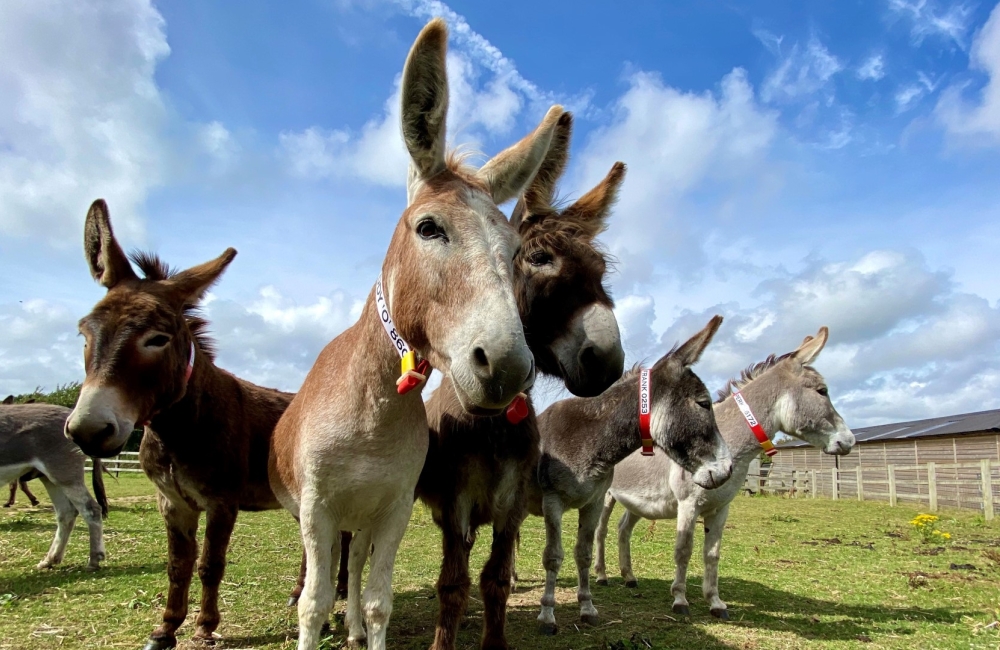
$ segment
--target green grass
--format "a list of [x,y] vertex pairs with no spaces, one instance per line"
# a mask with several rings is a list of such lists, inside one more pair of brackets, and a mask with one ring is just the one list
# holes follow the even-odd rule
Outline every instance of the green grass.
[[[944,550],[920,542],[908,523],[918,511],[868,502],[740,497],[733,506],[723,545],[720,588],[734,621],[725,623],[712,620],[700,593],[700,534],[687,585],[693,617],[679,620],[671,612],[673,521],[639,525],[635,533],[633,556],[640,589],[629,590],[614,576],[609,587],[592,587],[603,624],[594,628],[578,625],[571,537],[577,517],[569,513],[564,524],[568,556],[559,585],[556,614],[562,629],[556,638],[538,637],[535,622],[543,577],[540,559],[544,535],[540,520],[531,517],[524,527],[518,565],[520,580],[511,603],[509,635],[512,646],[523,650],[685,648],[1000,648],[1000,522],[985,523],[971,512],[943,512],[938,527],[953,534]],[[45,572],[34,569],[51,541],[55,522],[40,485],[41,508],[30,508],[22,494],[16,507],[0,513],[0,649],[139,647],[159,620],[166,586],[164,529],[152,498],[153,488],[144,478],[133,476],[108,483],[113,508],[105,529],[108,559],[99,573],[86,573],[87,537],[82,524],[74,531],[63,566]],[[294,648],[296,616],[284,605],[298,570],[300,545],[294,521],[283,512],[243,513],[237,525],[222,593],[221,648]],[[426,510],[418,506],[398,557],[395,575],[395,606],[389,634],[390,648],[425,649],[431,642],[436,611],[433,587],[440,559],[440,537]],[[459,647],[477,648],[482,604],[472,600]],[[484,530],[473,556],[473,573],[477,576],[487,553],[489,532]],[[181,648],[192,631],[193,613],[181,631]],[[339,626],[328,644],[336,649],[345,637]],[[612,540],[607,564],[617,568],[617,554]],[[953,564],[973,564],[976,570],[949,568]]]

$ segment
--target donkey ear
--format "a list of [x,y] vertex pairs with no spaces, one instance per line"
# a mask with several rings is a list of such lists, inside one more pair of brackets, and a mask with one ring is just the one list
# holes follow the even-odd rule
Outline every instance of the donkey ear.
[[792,357],[797,361],[803,365],[809,365],[816,359],[824,347],[828,339],[828,327],[822,326],[815,337],[811,336],[807,336],[801,345],[792,353]]
[[103,199],[97,199],[91,205],[86,216],[84,232],[84,249],[91,273],[95,280],[105,287],[110,289],[122,281],[139,279],[114,236],[111,225],[108,207]]
[[618,197],[618,191],[624,179],[627,169],[626,164],[617,161],[603,180],[563,212],[560,218],[569,221],[576,223],[587,237],[592,239],[602,232],[606,227],[606,221],[614,204]]
[[3,399],[2,404],[6,405],[10,405],[14,403],[14,396],[12,395],[8,395],[7,397]]
[[705,328],[682,345],[671,355],[681,361],[684,366],[690,366],[697,362],[704,350],[710,342],[721,325],[723,318],[721,315],[716,315],[709,322]]
[[563,174],[567,165],[573,124],[573,115],[569,112],[565,112],[559,117],[547,152],[539,168],[524,195],[525,207],[529,213],[537,213],[551,209],[554,199],[556,183]]
[[443,19],[435,18],[423,28],[411,48],[404,67],[401,89],[401,122],[403,139],[412,161],[418,179],[430,178],[445,168],[445,137],[449,95],[446,69],[447,27]]
[[221,255],[215,259],[185,270],[164,281],[173,291],[176,298],[185,304],[190,305],[197,304],[205,293],[218,279],[236,255],[237,251],[230,247]]
[[557,124],[564,112],[561,106],[556,105],[550,108],[540,125],[530,134],[516,144],[503,151],[489,161],[475,175],[485,183],[494,203],[500,204],[520,194],[534,178],[546,156],[553,138]]

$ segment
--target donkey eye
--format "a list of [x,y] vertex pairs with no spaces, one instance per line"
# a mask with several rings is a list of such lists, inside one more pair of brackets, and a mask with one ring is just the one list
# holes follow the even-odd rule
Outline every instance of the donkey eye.
[[828,397],[829,393],[828,392],[828,388],[824,386],[816,390],[821,396]]
[[167,345],[171,340],[169,336],[161,334],[159,334],[147,340],[144,345],[148,348],[161,348]]
[[706,399],[698,399],[697,402],[698,406],[702,407],[702,408],[710,410],[712,408],[712,404],[710,400]]
[[543,266],[550,263],[553,258],[548,252],[540,250],[532,253],[528,258],[530,264],[537,267]]
[[445,240],[447,239],[444,232],[433,219],[424,219],[417,224],[416,231],[421,238],[428,240],[440,238]]

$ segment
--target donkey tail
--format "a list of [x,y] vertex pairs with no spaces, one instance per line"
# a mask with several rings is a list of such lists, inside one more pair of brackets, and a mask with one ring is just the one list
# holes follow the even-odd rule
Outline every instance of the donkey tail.
[[107,519],[109,511],[109,506],[103,478],[104,469],[101,460],[97,458],[92,458],[93,465],[92,472],[92,483],[95,497],[101,508],[102,518]]

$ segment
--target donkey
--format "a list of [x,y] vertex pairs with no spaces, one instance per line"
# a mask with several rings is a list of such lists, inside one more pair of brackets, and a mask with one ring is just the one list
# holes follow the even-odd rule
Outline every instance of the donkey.
[[[811,365],[827,342],[829,330],[823,326],[815,337],[807,337],[797,350],[779,357],[772,356],[744,370],[740,378],[731,380],[720,393],[714,409],[723,436],[733,455],[734,474],[724,487],[708,490],[692,481],[692,477],[668,457],[659,453],[652,459],[632,454],[617,465],[612,485],[607,494],[596,535],[598,584],[607,584],[605,561],[605,541],[608,520],[617,500],[627,508],[618,525],[619,564],[627,587],[637,587],[637,582],[631,567],[630,538],[639,519],[677,519],[677,539],[675,547],[676,574],[671,590],[674,597],[673,611],[689,616],[689,604],[686,597],[686,573],[692,551],[695,524],[698,517],[703,517],[705,534],[703,592],[713,616],[728,620],[727,604],[718,597],[718,570],[721,542],[730,504],[743,486],[751,462],[764,449],[773,454],[770,440],[778,430],[801,439],[829,454],[842,455],[849,453],[855,442],[854,435],[832,405],[824,378]],[[749,423],[753,420],[758,423],[760,439]]]
[[107,509],[101,463],[95,459],[92,480],[95,493],[100,501],[95,500],[87,490],[84,479],[84,467],[85,457],[80,448],[63,435],[63,429],[70,412],[69,408],[48,404],[24,404],[0,406],[0,484],[20,479],[26,475],[40,478],[53,504],[57,520],[56,535],[45,558],[37,565],[39,569],[50,568],[60,563],[78,514],[82,516],[88,525],[90,537],[90,557],[88,570],[98,570],[106,554],[103,538],[103,514]]
[[37,498],[30,490],[28,486],[28,481],[38,478],[42,475],[35,470],[32,470],[27,473],[16,480],[11,482],[9,488],[10,492],[8,501],[4,503],[3,508],[10,508],[15,504],[18,487],[20,487],[21,491],[28,497],[29,501],[32,506],[38,506],[39,502]]
[[[438,585],[439,615],[432,649],[449,650],[455,647],[457,630],[470,596],[469,555],[479,526],[493,524],[492,550],[480,577],[480,591],[485,609],[482,648],[508,648],[505,634],[506,606],[511,588],[515,545],[522,523],[527,516],[527,485],[534,480],[539,440],[534,410],[529,400],[526,418],[514,424],[504,416],[478,417],[464,413],[450,379],[446,378],[427,402],[430,448],[417,488],[417,496],[429,506],[443,534],[444,555]],[[559,121],[548,156],[522,200],[516,205],[510,222],[521,234],[521,249],[514,262],[515,291],[526,339],[541,372],[561,378],[575,395],[597,395],[622,375],[624,358],[612,301],[602,284],[608,263],[593,241],[603,229],[625,173],[625,165],[617,162],[603,181],[573,204],[560,210],[552,207],[555,184],[566,166],[573,117],[566,112]]]
[[138,460],[157,489],[157,503],[167,528],[169,588],[162,624],[153,631],[146,650],[159,650],[176,646],[176,631],[187,617],[189,588],[198,552],[196,535],[201,513],[205,511],[207,523],[198,569],[203,591],[194,638],[210,641],[220,621],[218,590],[224,573],[227,550],[238,512],[281,508],[270,487],[267,473],[270,438],[274,427],[293,395],[244,381],[214,365],[214,344],[206,334],[207,323],[195,314],[200,298],[220,277],[237,252],[230,248],[217,259],[180,272],[171,271],[158,257],[136,252],[131,257],[144,275],[139,279],[115,238],[106,203],[99,199],[92,204],[86,217],[84,247],[92,276],[109,291],[79,325],[84,338],[86,376],[76,408],[66,423],[66,433],[92,456],[113,456],[119,452],[137,422],[146,425]]
[[[519,241],[496,205],[520,194],[536,173],[548,149],[563,108],[553,106],[535,132],[473,172],[444,151],[448,93],[446,70],[447,27],[437,18],[422,29],[407,58],[401,84],[402,135],[411,159],[407,206],[395,229],[379,278],[356,323],[325,347],[275,429],[269,468],[272,486],[281,503],[300,521],[307,562],[305,585],[298,603],[300,650],[315,648],[334,600],[331,578],[332,558],[340,556],[341,530],[358,530],[352,547],[349,586],[347,621],[350,643],[357,644],[367,637],[371,650],[383,650],[392,606],[391,578],[395,556],[412,511],[415,487],[428,449],[426,410],[418,388],[432,366],[448,376],[464,410],[485,416],[500,412],[533,383],[536,367],[525,340],[513,293],[511,264]],[[374,545],[364,603],[367,634],[361,616],[360,569]],[[402,358],[402,377],[393,369]]]
[[711,490],[726,482],[732,471],[731,455],[716,426],[710,395],[701,380],[691,370],[723,321],[721,316],[715,316],[702,331],[658,360],[649,370],[632,370],[597,398],[567,398],[552,405],[538,417],[542,452],[537,471],[537,488],[529,500],[529,512],[545,518],[546,542],[543,557],[546,579],[538,620],[542,634],[557,634],[558,627],[554,614],[556,581],[563,559],[561,536],[562,516],[567,509],[579,509],[579,524],[575,554],[578,573],[578,598],[581,621],[594,626],[599,620],[588,583],[594,537],[604,496],[612,481],[616,464],[641,447],[647,455],[657,446],[688,471],[697,484]]

